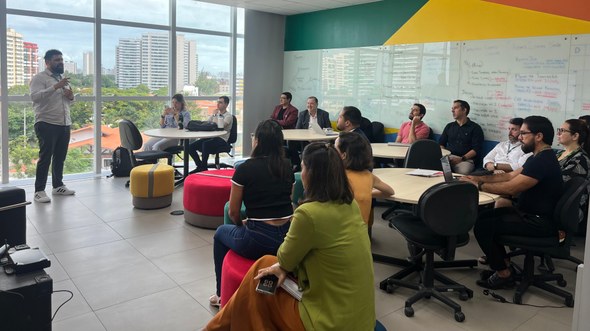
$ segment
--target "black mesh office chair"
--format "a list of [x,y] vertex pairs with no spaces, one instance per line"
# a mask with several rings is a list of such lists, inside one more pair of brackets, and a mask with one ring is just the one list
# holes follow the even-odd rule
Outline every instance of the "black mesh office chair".
[[[441,159],[442,155],[441,149],[439,144],[433,140],[421,139],[422,140],[417,140],[409,146],[403,165],[404,168],[418,168],[423,169],[438,170],[442,171]],[[382,218],[386,220],[399,212],[408,211],[410,210],[407,208],[400,209],[403,205],[397,203],[382,213]]]
[[215,154],[215,164],[208,164],[208,168],[214,168],[218,169],[222,168],[233,168],[233,166],[225,163],[220,163],[220,153],[227,153],[230,157],[234,157],[231,153],[233,149],[233,145],[237,140],[237,120],[235,116],[236,115],[232,115],[233,120],[232,121],[232,126],[230,130],[230,134],[227,141],[227,145],[211,152],[211,154]]
[[376,121],[371,122],[372,127],[373,143],[384,143],[385,141],[385,129],[383,123]]
[[141,164],[150,163],[156,163],[158,159],[165,158],[167,159],[169,164],[171,164],[172,156],[170,153],[163,151],[150,151],[134,152],[142,147],[143,143],[143,140],[140,132],[135,125],[135,124],[128,120],[121,120],[119,123],[119,129],[121,145],[130,151],[131,163],[133,167]]
[[[413,265],[388,278],[380,283],[380,288],[390,293],[394,292],[395,287],[400,286],[418,290],[416,294],[406,300],[404,312],[406,316],[411,317],[414,313],[412,305],[421,299],[433,297],[454,309],[454,318],[461,323],[465,317],[461,310],[461,306],[441,293],[446,292],[459,292],[459,300],[467,300],[473,296],[473,291],[443,275],[435,270],[434,253],[438,254],[446,261],[454,260],[455,248],[466,245],[469,241],[469,231],[474,225],[478,215],[478,208],[479,192],[473,184],[465,182],[453,182],[449,183],[440,183],[432,187],[421,195],[414,215],[401,214],[395,217],[390,221],[390,226],[398,230],[409,244],[423,250],[414,259]],[[417,270],[421,275],[421,283],[411,283],[401,279]],[[439,286],[434,285],[435,279],[445,285]],[[424,255],[425,263],[421,262]]]
[[565,305],[572,307],[574,303],[574,299],[572,294],[549,284],[546,282],[552,281],[556,281],[558,286],[563,287],[567,285],[561,274],[546,273],[544,274],[534,274],[534,256],[542,256],[546,255],[558,258],[568,258],[570,255],[570,248],[572,240],[578,225],[578,211],[581,197],[585,191],[588,183],[583,177],[574,177],[565,183],[563,193],[555,208],[553,216],[553,221],[559,224],[560,230],[566,231],[566,238],[564,242],[560,244],[557,234],[547,237],[531,237],[511,235],[503,235],[498,238],[499,242],[506,246],[518,248],[516,254],[520,253],[525,255],[524,264],[519,275],[517,275],[517,280],[520,282],[514,294],[513,302],[518,304],[522,303],[522,296],[530,286],[534,286],[564,298]]
[[361,121],[360,128],[365,134],[365,135],[371,143],[374,143],[373,129],[372,124],[370,120],[364,117],[362,117]]

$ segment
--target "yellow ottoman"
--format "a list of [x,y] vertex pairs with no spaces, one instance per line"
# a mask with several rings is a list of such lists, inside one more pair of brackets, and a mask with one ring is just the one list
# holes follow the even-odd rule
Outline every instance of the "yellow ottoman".
[[174,189],[174,167],[164,164],[157,163],[153,164],[142,165],[132,168],[130,176],[130,191],[133,197],[133,204],[136,208],[143,209],[154,209],[163,208],[171,205],[172,199],[172,193]]

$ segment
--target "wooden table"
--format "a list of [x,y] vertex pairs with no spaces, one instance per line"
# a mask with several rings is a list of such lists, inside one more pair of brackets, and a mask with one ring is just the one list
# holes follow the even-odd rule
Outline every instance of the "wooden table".
[[183,177],[176,182],[175,185],[180,185],[189,174],[189,149],[190,139],[198,139],[219,137],[227,133],[224,131],[194,131],[180,130],[176,128],[160,128],[158,129],[150,129],[143,132],[147,136],[159,138],[179,139],[183,141],[184,152]]
[[310,129],[283,129],[284,141],[320,141],[335,140],[339,135],[322,135],[317,133]]
[[[373,173],[395,190],[395,194],[387,199],[390,200],[404,203],[417,204],[421,195],[429,188],[434,185],[445,181],[444,180],[443,176],[431,177],[424,177],[408,175],[406,174],[415,169],[407,168],[378,168],[373,170]],[[495,194],[484,192],[479,192],[479,204],[482,205],[493,203],[501,197]]]
[[[371,145],[373,153],[373,157],[378,157],[396,159],[401,159],[401,160],[405,159],[410,144],[404,145],[399,145],[391,146],[386,143],[372,143]],[[443,156],[452,154],[447,150],[442,148],[442,154]]]
[[[439,183],[444,182],[444,176],[430,177],[424,177],[409,175],[407,173],[416,169],[408,168],[378,168],[373,170],[373,174],[377,176],[384,182],[391,186],[396,193],[392,196],[386,199],[404,203],[417,204],[421,195],[431,187]],[[412,266],[412,263],[405,259],[377,254],[373,254],[374,261],[404,267]],[[483,192],[479,192],[479,205],[489,204],[500,198],[499,195]],[[476,260],[465,260],[463,266],[470,267],[478,264]],[[439,267],[443,267],[447,266],[447,262],[443,261],[438,261],[434,263]]]

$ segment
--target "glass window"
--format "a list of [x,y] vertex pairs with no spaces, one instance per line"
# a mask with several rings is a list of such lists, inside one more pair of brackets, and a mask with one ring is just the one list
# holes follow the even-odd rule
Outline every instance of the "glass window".
[[177,0],[177,26],[181,27],[215,31],[226,32],[230,32],[230,16],[231,11],[229,6],[214,4],[191,0]]
[[63,53],[65,74],[71,78],[71,85],[76,94],[93,95],[92,77],[84,77],[84,53],[93,49],[93,26],[89,23],[13,15],[7,15],[7,39],[8,81],[9,95],[24,95],[29,93],[29,82],[34,75],[45,70],[43,56],[48,49],[58,49]]
[[[39,149],[37,139],[34,130],[34,110],[31,102],[11,102],[8,109],[9,137],[9,178],[34,178]],[[70,143],[68,147],[68,154],[64,167],[64,174],[87,173],[93,170],[94,130],[91,119],[93,102],[74,102],[70,108],[72,121]]]
[[168,83],[170,75],[169,54],[169,33],[166,31],[125,27],[109,25],[103,25],[102,44],[102,67],[103,72],[102,91],[103,95],[139,95],[143,96],[152,95],[168,95]]
[[240,34],[244,34],[245,16],[245,10],[242,8],[237,8],[237,33]]
[[6,3],[7,8],[16,9],[27,10],[50,13],[83,16],[89,17],[93,16],[94,8],[93,9],[94,0],[78,0],[70,2],[66,2],[59,0],[7,0]]
[[169,6],[168,1],[156,0],[127,0],[123,1],[119,0],[102,0],[101,9],[102,7],[102,18],[105,19],[154,24],[165,25],[169,25]]
[[[195,42],[197,58],[197,65],[196,82],[190,85],[194,85],[198,88],[192,95],[206,96],[215,95],[230,95],[229,77],[230,67],[230,37],[219,36],[199,34],[178,34],[178,38],[181,38],[185,41]],[[177,60],[177,69],[181,70],[180,62]],[[182,51],[179,43],[178,48],[178,52]],[[176,89],[181,90],[180,84]]]

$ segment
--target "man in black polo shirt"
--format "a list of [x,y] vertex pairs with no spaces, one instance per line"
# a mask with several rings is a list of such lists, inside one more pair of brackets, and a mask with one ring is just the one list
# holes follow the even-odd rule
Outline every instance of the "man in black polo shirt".
[[439,144],[451,152],[449,158],[453,172],[464,174],[470,174],[474,169],[475,165],[474,160],[481,150],[484,138],[482,129],[479,125],[468,118],[470,107],[466,101],[460,100],[454,100],[452,108],[452,113],[455,121],[447,124],[444,129],[439,140]]
[[540,116],[530,116],[525,118],[519,136],[524,153],[534,153],[527,160],[522,167],[509,173],[484,176],[464,176],[461,180],[467,180],[477,185],[480,190],[496,194],[514,196],[520,194],[518,201],[514,206],[493,209],[482,214],[476,223],[474,229],[474,233],[481,248],[487,257],[490,267],[495,271],[489,278],[476,282],[480,286],[492,289],[502,288],[513,284],[513,278],[508,259],[504,246],[494,240],[497,236],[507,234],[533,236],[557,236],[558,230],[552,219],[553,211],[561,195],[563,184],[561,170],[555,154],[551,147],[554,136],[554,130],[551,123],[547,118]]

